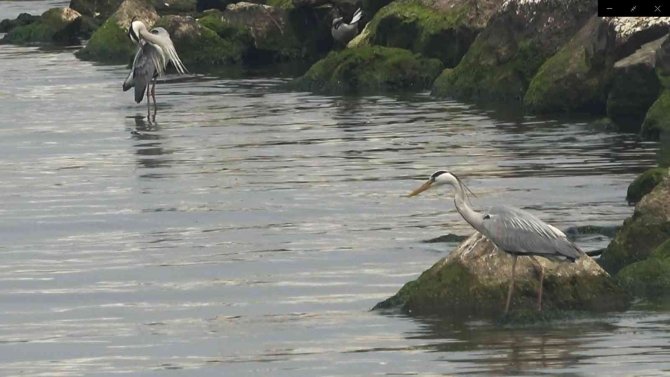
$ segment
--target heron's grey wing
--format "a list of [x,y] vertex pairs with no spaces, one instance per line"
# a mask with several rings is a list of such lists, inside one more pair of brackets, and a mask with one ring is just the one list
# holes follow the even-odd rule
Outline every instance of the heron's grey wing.
[[566,236],[562,231],[544,222],[529,212],[510,207],[501,206],[491,208],[484,214],[482,224],[482,232],[499,247],[505,251],[512,253],[526,254],[543,256],[549,258],[567,259],[574,260],[579,258],[583,254]]
[[[161,27],[157,27],[151,30],[151,34],[155,37],[153,42],[161,49],[164,54],[166,59],[170,61],[175,67],[180,74],[186,73],[187,71],[177,53],[173,43],[167,30]],[[167,61],[165,61],[163,67],[167,66]]]
[[142,55],[142,47],[144,43],[145,42],[141,41],[140,40],[138,49],[133,60],[133,63],[130,71],[127,77],[124,81],[123,86],[123,90],[124,92],[135,86],[134,77],[134,72],[135,68],[134,67],[138,64],[138,60]]
[[141,50],[136,56],[136,58],[133,64],[133,79],[135,86],[135,102],[140,103],[143,99],[145,91],[148,85],[157,73],[160,65],[161,53],[157,48],[149,43],[145,43],[141,48]]

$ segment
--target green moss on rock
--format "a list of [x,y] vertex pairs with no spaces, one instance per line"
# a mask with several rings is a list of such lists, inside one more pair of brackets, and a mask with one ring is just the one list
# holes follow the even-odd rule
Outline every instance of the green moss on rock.
[[646,259],[654,249],[670,237],[670,179],[666,178],[660,183],[638,203],[632,217],[626,220],[599,260],[600,264],[611,274],[617,274],[624,266]]
[[[399,308],[410,314],[433,314],[463,316],[502,316],[512,264],[512,257],[494,247],[492,243],[479,234],[474,234],[448,255],[412,281],[403,286],[397,294],[376,305],[375,309]],[[544,296],[543,300],[545,312],[541,317],[553,318],[552,313],[579,310],[597,311],[622,309],[627,306],[629,297],[602,268],[589,257],[585,256],[575,263],[556,263],[539,258],[545,269]],[[520,257],[517,263],[517,273],[511,311],[524,313],[535,308],[539,281],[529,258]]]
[[632,264],[625,267],[615,276],[622,286],[634,295],[651,298],[666,297],[670,295],[670,238],[659,246],[650,254],[649,258]]
[[518,102],[522,100],[530,82],[542,64],[572,37],[596,11],[596,1],[590,1],[567,5],[563,2],[541,1],[520,5],[516,2],[511,2],[491,19],[484,30],[478,35],[459,64],[452,71],[445,71],[433,87],[433,95],[479,101]]
[[351,48],[337,52],[333,52],[312,66],[306,74],[292,82],[290,86],[295,89],[327,93],[345,94],[368,93],[395,91],[420,90],[428,87],[435,77],[443,69],[440,60],[426,58],[402,49],[374,46],[370,47]]
[[670,89],[665,89],[649,109],[646,114],[641,129],[641,134],[646,138],[653,139],[657,139],[661,138],[662,134],[670,135]]
[[192,17],[176,16],[165,16],[160,19],[156,26],[164,27],[170,34],[173,42],[184,64],[192,71],[199,68],[206,69],[210,66],[232,64],[236,64],[240,62],[242,57],[243,47],[234,41],[223,39],[214,31],[197,22]]
[[458,63],[474,39],[478,30],[468,24],[467,9],[465,5],[455,6],[447,11],[441,12],[427,6],[416,0],[400,0],[391,3],[380,10],[370,22],[368,26],[369,32],[368,40],[372,44],[407,49],[425,56],[440,59],[447,67],[453,67]]
[[537,73],[532,80],[524,97],[524,106],[529,112],[538,113],[581,112],[602,113],[605,107],[608,85],[614,61],[615,33],[613,27],[608,23],[600,18],[593,16],[582,29],[555,54],[542,64]]
[[646,171],[637,177],[628,187],[626,199],[629,203],[636,203],[640,201],[642,197],[650,192],[670,174],[669,168],[657,167],[658,168],[653,168]]
[[33,22],[13,28],[2,40],[3,43],[20,44],[45,44],[43,43],[66,45],[79,43],[78,35],[81,25],[81,14],[74,10],[69,8],[52,8],[43,13],[37,21]]
[[89,60],[101,62],[122,64],[131,62],[136,51],[136,47],[130,40],[127,34],[132,18],[135,17],[146,25],[150,29],[158,19],[158,15],[148,0],[124,0],[114,14],[108,18],[103,25],[94,32],[86,46],[75,54],[79,58],[83,60]]

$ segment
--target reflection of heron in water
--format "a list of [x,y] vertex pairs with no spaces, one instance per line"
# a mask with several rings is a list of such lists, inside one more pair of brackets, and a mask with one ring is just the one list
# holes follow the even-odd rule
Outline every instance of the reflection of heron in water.
[[529,256],[540,273],[540,284],[538,292],[538,310],[542,310],[542,293],[544,273],[544,269],[534,256],[540,256],[553,260],[569,261],[573,262],[584,253],[573,244],[563,232],[551,225],[547,224],[530,213],[519,209],[505,206],[492,207],[488,211],[480,213],[475,211],[469,206],[466,191],[467,187],[452,173],[443,170],[433,173],[424,184],[408,195],[415,196],[432,187],[447,184],[451,185],[456,191],[454,202],[457,210],[470,225],[485,236],[503,251],[513,255],[512,273],[504,313],[508,312],[514,284],[514,275],[516,263],[518,256]]
[[[132,41],[138,45],[138,49],[133,61],[132,67],[130,72],[123,84],[123,90],[126,91],[135,86],[135,102],[140,103],[147,91],[147,118],[151,123],[150,104],[150,97],[153,97],[154,109],[154,113],[153,120],[155,120],[157,110],[155,94],[156,79],[163,74],[168,63],[171,62],[180,74],[186,73],[186,69],[178,56],[167,30],[161,27],[154,28],[149,32],[143,23],[133,18],[128,34]],[[150,84],[152,84],[150,92],[148,92]]]

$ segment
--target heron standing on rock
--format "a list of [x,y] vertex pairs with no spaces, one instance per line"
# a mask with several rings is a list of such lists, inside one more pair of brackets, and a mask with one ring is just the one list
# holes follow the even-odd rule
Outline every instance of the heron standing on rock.
[[[168,32],[163,27],[156,27],[149,32],[144,23],[133,18],[128,33],[131,40],[138,45],[138,49],[133,61],[132,67],[130,72],[123,84],[123,90],[126,91],[135,86],[135,102],[140,103],[143,99],[145,92],[147,92],[147,108],[148,114],[147,119],[151,122],[150,109],[150,97],[153,97],[154,109],[154,121],[157,109],[155,94],[156,79],[163,74],[168,63],[171,62],[180,74],[186,73],[187,71],[178,55]],[[150,83],[152,91],[148,92]]]
[[361,9],[359,7],[354,14],[349,24],[343,22],[343,17],[338,17],[333,19],[331,29],[331,33],[334,39],[345,46],[358,34],[358,24],[363,14]]
[[574,262],[584,254],[575,244],[571,242],[563,232],[555,227],[544,222],[532,214],[520,209],[504,206],[493,207],[484,213],[477,212],[469,206],[466,190],[467,188],[458,177],[448,171],[440,170],[431,175],[425,183],[409,194],[410,198],[433,187],[447,184],[452,186],[456,191],[454,201],[456,209],[465,220],[474,228],[485,236],[499,249],[513,256],[512,271],[505,308],[505,315],[508,312],[513,291],[516,261],[518,256],[529,256],[540,273],[540,283],[538,293],[538,310],[542,311],[542,297],[544,269],[534,256],[540,256],[553,260]]

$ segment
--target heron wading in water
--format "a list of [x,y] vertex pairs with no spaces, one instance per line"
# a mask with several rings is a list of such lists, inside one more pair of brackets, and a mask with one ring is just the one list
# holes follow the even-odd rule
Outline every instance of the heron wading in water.
[[[156,79],[163,74],[169,62],[173,64],[179,74],[185,74],[187,71],[178,55],[168,32],[163,27],[157,27],[149,31],[144,23],[133,18],[128,33],[131,40],[138,45],[138,49],[134,58],[131,70],[123,85],[124,92],[134,87],[135,101],[140,103],[147,92],[147,119],[151,123],[151,114],[150,97],[153,98],[154,108],[154,121],[157,109],[156,102],[155,93]],[[151,91],[148,90],[151,84]]]
[[512,270],[505,308],[505,315],[508,311],[514,287],[515,269],[518,256],[529,256],[540,273],[537,304],[538,310],[542,311],[542,296],[544,273],[544,269],[535,257],[539,256],[558,261],[568,261],[573,262],[585,254],[575,244],[571,242],[563,232],[555,227],[544,222],[532,214],[517,208],[502,206],[493,207],[484,212],[477,212],[470,207],[467,195],[468,189],[456,175],[444,170],[440,170],[431,175],[427,181],[408,195],[410,197],[415,196],[433,187],[444,185],[451,185],[455,190],[455,206],[460,215],[474,228],[485,236],[499,249],[513,256]]

